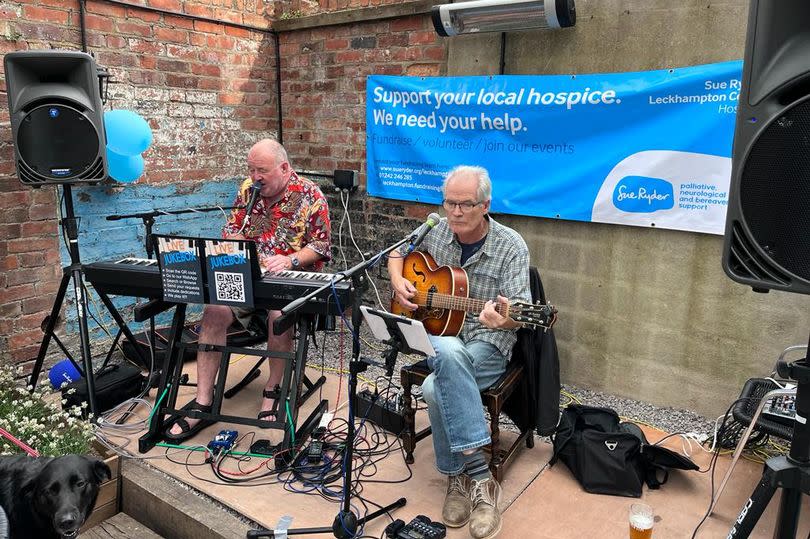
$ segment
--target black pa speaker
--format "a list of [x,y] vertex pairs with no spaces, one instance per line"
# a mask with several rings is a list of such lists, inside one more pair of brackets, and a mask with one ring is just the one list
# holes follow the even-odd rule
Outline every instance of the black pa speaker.
[[731,189],[727,216],[722,267],[730,278],[760,291],[773,289],[806,294],[810,293],[810,2],[803,0],[752,0],[750,5],[741,94],[739,98],[733,147]]
[[100,97],[98,69],[93,58],[84,52],[47,50],[11,52],[5,56],[4,61],[7,91],[17,172],[21,183],[35,187],[48,184],[94,183],[107,178],[106,147],[102,105]]

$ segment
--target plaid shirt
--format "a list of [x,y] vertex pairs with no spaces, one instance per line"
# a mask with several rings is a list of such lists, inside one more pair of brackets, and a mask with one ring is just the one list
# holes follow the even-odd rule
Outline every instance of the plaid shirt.
[[[495,301],[498,294],[511,300],[523,300],[531,303],[531,294],[529,282],[529,252],[526,243],[518,233],[510,228],[500,224],[487,215],[489,230],[484,243],[477,252],[470,257],[462,267],[468,274],[470,298]],[[461,258],[461,246],[447,224],[447,219],[443,218],[428,234],[418,249],[430,253],[438,265],[459,266]],[[467,313],[460,337],[465,343],[475,339],[489,342],[496,346],[508,360],[511,356],[512,349],[517,339],[516,330],[493,330],[482,325],[478,320],[478,314]]]

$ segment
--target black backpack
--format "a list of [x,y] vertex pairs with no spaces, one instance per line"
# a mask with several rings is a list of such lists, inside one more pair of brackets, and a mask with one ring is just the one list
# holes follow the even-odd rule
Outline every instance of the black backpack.
[[[564,462],[584,489],[592,493],[636,497],[640,497],[645,483],[652,489],[657,489],[668,480],[669,469],[697,470],[698,468],[691,460],[663,447],[649,444],[640,428],[636,424],[620,422],[618,414],[613,409],[571,404],[563,411],[558,428],[553,440],[554,453],[550,462],[553,467],[558,458]],[[664,474],[660,480],[659,473]]]

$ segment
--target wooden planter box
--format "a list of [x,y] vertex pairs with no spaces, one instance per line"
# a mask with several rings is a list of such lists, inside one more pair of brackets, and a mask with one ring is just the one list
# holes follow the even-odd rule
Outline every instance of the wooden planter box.
[[99,492],[94,509],[90,516],[82,527],[80,533],[84,532],[101,522],[117,514],[120,510],[120,505],[121,463],[119,455],[112,453],[106,448],[102,446],[96,446],[96,448],[102,456],[102,460],[108,465],[111,471],[111,478],[100,485]]

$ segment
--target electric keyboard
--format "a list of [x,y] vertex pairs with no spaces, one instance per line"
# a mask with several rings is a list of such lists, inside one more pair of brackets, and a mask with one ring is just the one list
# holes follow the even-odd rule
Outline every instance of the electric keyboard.
[[[125,258],[121,260],[96,262],[84,265],[83,270],[86,279],[99,293],[157,299],[162,298],[162,284],[157,261],[137,258]],[[307,294],[329,282],[334,278],[334,274],[290,270],[271,274],[266,274],[253,282],[254,298],[254,306],[271,309],[281,309],[291,301]],[[335,299],[335,293],[342,310],[350,306],[354,298],[354,291],[349,280],[335,283],[333,290],[323,292],[324,297],[314,298],[301,309],[304,313],[331,314],[341,314]]]

